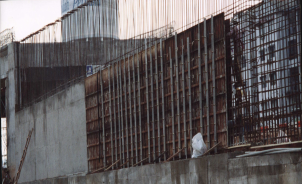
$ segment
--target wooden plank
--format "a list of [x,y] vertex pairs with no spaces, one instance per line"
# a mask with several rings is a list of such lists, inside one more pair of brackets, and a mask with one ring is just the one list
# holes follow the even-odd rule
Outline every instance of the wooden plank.
[[186,148],[184,147],[181,149],[173,155],[166,160],[165,162],[167,162],[171,160],[172,159],[181,152],[184,151],[182,150]]

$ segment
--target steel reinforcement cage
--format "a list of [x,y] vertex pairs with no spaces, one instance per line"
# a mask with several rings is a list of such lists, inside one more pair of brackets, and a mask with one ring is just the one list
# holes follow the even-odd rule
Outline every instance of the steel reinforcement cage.
[[115,168],[129,167],[134,165],[164,161],[177,153],[173,160],[188,158],[192,156],[191,140],[194,135],[199,132],[203,133],[203,139],[209,148],[220,142],[222,147],[228,147],[227,136],[227,99],[226,76],[224,14],[222,13],[165,40],[160,40],[157,44],[149,45],[145,44],[144,50],[138,50],[111,64],[100,72],[85,79],[86,97],[87,141],[89,171],[92,172]]
[[228,110],[229,144],[232,146],[250,143],[256,145],[272,144],[302,140],[301,127],[302,105],[302,79],[301,75],[302,55],[302,14],[301,1],[291,0],[286,1],[264,1],[242,11],[235,13],[231,19],[229,29],[227,36],[227,52],[230,52],[231,58],[227,60],[228,75],[228,106]]

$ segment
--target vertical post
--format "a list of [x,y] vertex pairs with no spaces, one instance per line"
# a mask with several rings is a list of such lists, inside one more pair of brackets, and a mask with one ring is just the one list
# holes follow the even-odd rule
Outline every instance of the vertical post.
[[152,46],[150,46],[150,71],[151,93],[151,97],[152,113],[152,131],[153,147],[153,161],[155,158],[155,130],[154,121],[155,123],[154,118],[154,103],[153,86],[153,70],[152,53]]
[[200,43],[201,45],[200,38],[200,24],[198,24],[198,35],[197,33],[198,40],[197,38],[198,44],[198,55],[199,71],[199,103],[200,119],[200,131],[202,135],[203,138],[203,114],[202,97],[202,86],[201,69],[201,47]]
[[145,89],[146,97],[147,113],[147,125],[148,141],[148,151],[149,163],[151,162],[150,151],[150,130],[149,113],[149,105],[148,88],[148,68],[147,51],[147,41],[145,38],[145,68],[146,78]]
[[[160,112],[159,107],[159,83],[158,85],[159,79],[158,70],[157,49],[157,42],[155,45],[155,70],[156,74],[155,72],[156,78],[156,88],[157,104],[157,120],[158,134],[157,139],[158,137],[158,155],[159,157],[161,153],[160,149],[161,151],[160,142],[160,117],[159,110]],[[159,158],[159,163],[161,160],[161,158]]]
[[[189,37],[187,37],[187,49],[188,71],[188,84],[189,92],[188,90],[189,95],[188,93],[189,99],[188,97],[189,101],[189,113],[190,129],[190,139],[192,142],[192,115],[191,94],[191,72],[190,74],[191,68],[190,52]],[[191,149],[191,153],[192,155],[192,151]]]
[[[187,149],[187,144],[186,127],[187,127],[186,124],[187,124],[186,121],[186,105],[185,100],[186,102],[185,93],[186,95],[185,90],[185,81],[184,66],[185,68],[184,59],[184,50],[183,39],[181,40],[182,50],[181,60],[182,64],[182,88],[183,94],[182,92],[183,104],[183,116],[184,128],[183,132],[184,130],[184,138],[185,154],[187,159],[188,147]],[[190,138],[191,140],[191,137]]]
[[[125,129],[126,133],[125,131],[126,139],[126,157],[125,162],[128,161],[129,157],[129,150],[128,135],[128,117],[127,102],[127,85],[126,70],[126,59],[124,59],[124,82],[125,102]],[[123,163],[124,165],[124,162]],[[129,165],[129,162],[128,163]]]
[[[114,163],[113,156],[113,135],[112,137],[113,132],[112,123],[113,125],[112,120],[112,114],[111,107],[112,109],[111,100],[111,76],[110,72],[111,70],[111,66],[109,66],[108,69],[108,74],[109,90],[109,106],[110,122],[109,120],[110,124],[110,131],[111,147],[111,157],[112,163]],[[113,169],[114,169],[113,165],[112,168]]]
[[[103,98],[104,94],[103,93],[103,83],[102,74],[102,70],[100,70],[100,82],[101,90],[100,88],[101,94],[101,108],[102,124],[102,129],[103,145],[103,161],[104,165],[103,165],[105,168],[106,164],[106,159],[105,144],[105,127],[104,123],[105,125],[104,118],[104,108],[103,101],[104,103]],[[98,104],[99,106],[99,101]]]
[[[172,145],[173,153],[174,155],[175,153],[175,138],[174,121],[174,104],[173,97],[174,99],[173,94],[174,94],[173,83],[173,71],[172,66],[173,68],[172,63],[171,53],[171,49],[169,46],[169,51],[170,67],[170,75],[171,83],[170,81],[171,85],[171,114],[172,112],[171,116],[172,130],[172,141],[173,147]],[[174,161],[174,158],[173,159]]]
[[130,61],[128,57],[128,72],[129,84],[128,86],[129,90],[128,88],[129,92],[129,102],[130,112],[129,116],[130,120],[130,137],[131,141],[130,139],[131,149],[131,161],[129,161],[127,165],[128,165],[129,168],[129,164],[130,162],[132,166],[133,164],[133,135],[132,128],[133,130],[132,123],[132,105],[131,100],[132,102],[131,96],[132,98],[131,91],[131,82],[130,67]]
[[206,87],[205,91],[206,89],[206,101],[207,117],[207,134],[208,148],[210,148],[210,134],[209,117],[209,96],[208,83],[209,85],[208,78],[208,66],[207,49],[207,35],[206,22],[206,18],[204,18],[204,38],[203,36],[204,40],[204,54],[205,70],[205,75]]
[[[139,97],[138,103],[139,113],[138,111],[139,117],[139,124],[140,140],[140,160],[142,160],[143,159],[142,154],[142,148],[143,150],[142,143],[142,128],[141,124],[142,126],[141,117],[141,98],[140,94],[141,96],[140,90],[141,86],[140,81],[140,72],[139,67],[140,69],[140,63],[138,53],[137,54],[137,72],[138,84],[137,88],[138,86],[138,99]],[[141,165],[143,165],[142,162]]]
[[[213,90],[213,111],[214,129],[214,145],[218,144],[217,143],[217,133],[216,116],[216,85],[215,68],[215,62],[214,45],[214,29],[213,20],[213,16],[211,16],[211,39],[212,57],[212,80],[213,86],[212,84]],[[215,153],[217,153],[217,148],[215,148]]]
[[[164,72],[163,62],[162,45],[162,39],[160,39],[160,53],[161,69],[161,89],[162,105],[162,116],[163,132],[163,149],[164,153],[166,150],[166,146],[165,131],[165,117],[164,100],[164,81],[163,70]],[[166,154],[164,154],[164,160],[166,160]]]
[[[137,107],[136,102],[136,86],[135,71],[136,71],[134,61],[135,54],[134,53],[132,60],[133,76],[133,87],[134,93],[133,97],[134,103],[134,123],[135,129],[134,127],[135,131],[134,130],[135,134],[135,151],[136,163],[138,163],[138,153],[137,136],[137,110],[136,105]],[[130,164],[133,165],[133,163]]]
[[[176,74],[175,72],[176,78],[176,83],[177,89],[176,87],[177,95],[177,113],[178,129],[178,150],[182,149],[181,148],[181,140],[180,123],[180,104],[179,97],[180,99],[179,94],[179,69],[178,64],[179,66],[178,61],[178,53],[177,36],[177,31],[175,34],[175,58]],[[181,152],[179,152],[179,159],[181,159]]]

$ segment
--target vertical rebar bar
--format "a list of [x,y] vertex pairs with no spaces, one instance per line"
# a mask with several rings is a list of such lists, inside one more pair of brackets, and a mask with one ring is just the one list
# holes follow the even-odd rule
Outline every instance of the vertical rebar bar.
[[[138,103],[139,113],[138,111],[139,117],[139,124],[140,140],[140,160],[144,159],[143,158],[142,153],[143,149],[142,144],[142,128],[141,113],[142,115],[141,110],[141,98],[140,94],[141,96],[140,90],[141,86],[140,81],[140,64],[138,52],[137,53],[137,70],[138,86]],[[143,165],[143,163],[140,164]]]
[[[103,101],[104,103],[103,97],[104,95],[103,92],[104,94],[103,89],[103,83],[102,74],[102,70],[100,70],[100,83],[101,89],[100,87],[101,95],[101,108],[102,124],[102,129],[103,145],[103,165],[104,163],[103,167],[107,166],[106,165],[106,159],[105,144],[105,129],[104,114],[104,106]],[[98,104],[99,106],[99,101]]]
[[[158,66],[158,61],[157,57],[158,59],[157,52],[157,42],[155,45],[155,70],[156,74],[155,72],[156,78],[156,89],[157,103],[156,101],[157,105],[157,121],[158,133],[157,137],[158,141],[158,155],[159,157],[161,153],[160,138],[160,116],[159,112],[160,114],[159,105],[159,83]],[[161,160],[161,158],[159,158],[159,163]]]
[[[231,145],[229,143],[229,133],[228,129],[229,131],[228,120],[229,120],[228,117],[228,110],[229,112],[228,105],[228,95],[227,78],[230,76],[227,76],[228,72],[227,73],[228,67],[226,66],[227,64],[227,57],[226,48],[227,50],[226,41],[226,34],[224,34],[224,38],[223,40],[224,44],[223,45],[225,46],[224,53],[224,61],[225,65],[224,63],[225,79],[225,83],[224,81],[225,87],[225,97],[226,101],[225,105],[226,113],[225,112],[226,116],[225,120],[226,122],[226,130],[227,130],[226,132],[227,136],[226,134],[227,140],[227,145]],[[225,23],[224,25],[224,30],[226,33]]]
[[[182,90],[183,94],[182,92],[183,104],[183,115],[184,131],[183,129],[184,135],[184,144],[185,150],[184,148],[186,159],[188,156],[187,139],[187,128],[186,124],[187,126],[186,119],[186,101],[185,94],[186,96],[185,87],[185,77],[184,70],[185,66],[184,61],[184,50],[183,39],[181,40],[182,52],[181,59],[182,65],[181,63],[182,67],[181,65],[182,71]],[[190,138],[191,140],[191,137]]]
[[[180,151],[181,147],[181,138],[180,121],[180,104],[179,97],[180,99],[179,94],[179,69],[178,64],[179,66],[178,61],[178,53],[177,36],[177,31],[175,34],[175,59],[176,73],[175,71],[176,79],[176,85],[177,89],[176,87],[177,95],[177,113],[178,129],[178,148]],[[181,157],[181,151],[179,154],[179,160]]]
[[[165,107],[164,100],[164,81],[163,70],[164,72],[163,62],[162,45],[162,39],[160,39],[160,53],[161,69],[161,89],[162,105],[162,116],[163,132],[163,151],[166,152],[166,147],[165,130],[165,112],[164,105]],[[166,154],[164,154],[164,160],[166,160]]]
[[187,37],[187,53],[188,69],[188,92],[189,108],[189,117],[190,131],[190,135],[191,145],[192,143],[192,111],[191,94],[191,67],[190,50],[189,37]]
[[147,41],[145,38],[145,72],[146,76],[145,91],[146,96],[147,116],[147,125],[148,141],[148,151],[149,163],[151,162],[150,151],[150,130],[149,113],[149,104],[148,89],[149,89],[148,86],[148,67],[147,50]]
[[124,128],[123,124],[124,120],[123,119],[123,100],[122,85],[122,76],[121,78],[122,72],[121,70],[122,66],[121,67],[122,63],[120,60],[119,64],[120,62],[119,73],[119,77],[120,81],[119,79],[120,91],[120,104],[121,116],[120,114],[121,120],[121,135],[122,149],[121,147],[122,155],[122,163],[124,163],[124,151],[125,153],[124,146],[124,130],[123,126]]
[[[138,153],[137,136],[137,132],[138,134],[137,129],[138,131],[137,126],[137,110],[136,105],[137,107],[136,100],[137,96],[136,95],[136,86],[135,71],[136,71],[134,62],[135,54],[134,54],[132,58],[132,62],[133,74],[133,89],[134,93],[133,97],[134,103],[134,123],[135,129],[134,127],[135,139],[135,151],[136,163],[138,163]],[[133,165],[133,163],[130,164]]]
[[[112,118],[112,112],[111,97],[111,76],[110,72],[111,70],[111,66],[109,66],[108,69],[108,82],[109,88],[108,86],[109,92],[109,108],[110,122],[109,120],[110,126],[110,137],[111,141],[110,139],[111,143],[111,159],[112,163],[114,163],[113,156],[113,130],[112,125],[113,127]],[[113,165],[112,168],[113,169],[114,169]]]
[[[212,79],[213,97],[213,112],[214,130],[214,145],[218,144],[217,143],[217,133],[216,116],[216,84],[215,67],[215,60],[214,43],[214,27],[213,16],[211,16],[211,42],[212,60]],[[213,150],[215,150],[215,153],[217,153],[217,147]]]
[[207,118],[207,138],[208,148],[210,148],[210,134],[209,117],[209,92],[208,87],[209,82],[208,79],[208,67],[207,48],[207,35],[206,22],[206,18],[204,18],[204,49],[204,55],[205,69],[205,73],[206,89],[206,102]]
[[198,64],[199,70],[198,68],[199,76],[199,104],[200,120],[200,131],[202,135],[203,138],[203,111],[202,106],[203,108],[202,103],[202,86],[201,69],[201,47],[200,43],[201,45],[200,38],[200,23],[198,23],[198,33],[197,35],[198,39],[197,37],[198,45]]
[[132,166],[133,164],[133,134],[132,119],[132,102],[131,104],[132,99],[130,98],[132,98],[131,91],[131,82],[130,67],[130,61],[128,56],[128,73],[129,83],[128,87],[129,93],[129,104],[130,110],[128,111],[130,111],[129,115],[130,121],[130,137],[131,141],[130,139],[131,149],[131,157],[130,155],[131,161],[130,160],[127,165],[129,168],[129,164],[130,162]]
[[116,102],[115,98],[116,100],[115,89],[115,65],[113,62],[113,101],[114,117],[114,131],[115,139],[114,137],[115,143],[115,160],[118,160],[117,153],[117,126],[116,111]]
[[[129,160],[129,148],[128,135],[129,137],[128,132],[128,118],[127,101],[127,86],[126,69],[126,58],[124,58],[124,88],[125,96],[124,94],[125,104],[125,130],[126,142],[125,146],[126,144],[126,157],[125,162]],[[128,164],[127,166],[129,166],[129,161]],[[128,58],[129,60],[129,57]],[[124,165],[124,162],[123,163]]]
[[[100,102],[99,95],[99,80],[100,80],[98,76],[98,72],[97,74],[97,84],[96,82],[97,90],[97,112],[98,110],[97,114],[98,118],[97,117],[98,121],[98,138],[99,150],[98,148],[99,153],[98,158],[99,156],[99,164],[101,160],[101,130],[100,115],[100,109],[99,100]],[[100,93],[101,95],[101,92]]]
[[119,70],[120,66],[120,61],[118,61],[116,66],[117,78],[117,98],[118,102],[117,107],[118,119],[119,139],[118,137],[119,141],[119,159],[122,160],[122,147],[121,130],[121,125],[120,108],[120,94],[121,96],[120,89],[120,85],[119,87],[120,81],[120,74]]
[[[170,79],[171,95],[171,115],[172,137],[172,141],[173,147],[172,145],[173,154],[175,154],[175,138],[174,121],[174,102],[173,98],[174,100],[173,93],[174,95],[173,82],[173,69],[171,53],[171,47],[169,47],[169,51],[170,67]],[[174,158],[173,159],[174,161]]]
[[153,147],[153,156],[152,160],[156,159],[155,158],[155,128],[154,123],[155,125],[154,116],[154,102],[153,85],[153,68],[152,51],[152,45],[150,45],[150,70],[151,90],[151,97],[152,113],[152,131]]

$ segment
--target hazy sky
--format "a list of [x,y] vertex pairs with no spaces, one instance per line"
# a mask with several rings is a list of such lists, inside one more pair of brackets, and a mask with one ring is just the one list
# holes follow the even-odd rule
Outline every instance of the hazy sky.
[[13,27],[16,35],[16,40],[18,41],[22,39],[33,32],[38,30],[49,23],[54,21],[61,16],[61,0],[7,0],[5,1],[0,1],[0,32],[5,29]]

